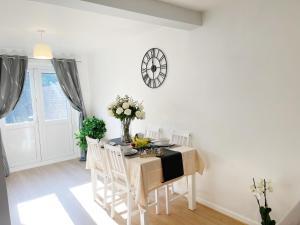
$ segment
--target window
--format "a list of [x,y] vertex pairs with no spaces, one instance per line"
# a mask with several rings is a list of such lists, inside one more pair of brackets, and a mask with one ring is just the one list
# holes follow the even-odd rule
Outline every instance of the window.
[[67,100],[61,88],[56,75],[55,73],[42,73],[42,88],[43,96],[44,112],[45,120],[58,120],[67,119]]
[[6,116],[5,121],[6,124],[20,123],[33,121],[33,109],[32,104],[31,87],[29,75],[29,73],[27,73],[25,79],[24,85],[21,96],[14,110]]

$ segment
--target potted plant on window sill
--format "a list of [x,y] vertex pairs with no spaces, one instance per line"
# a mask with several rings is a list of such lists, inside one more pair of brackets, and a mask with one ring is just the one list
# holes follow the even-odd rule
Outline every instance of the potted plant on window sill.
[[86,161],[87,147],[86,136],[91,137],[89,138],[99,139],[99,140],[105,136],[106,130],[105,123],[103,120],[99,119],[94,116],[90,117],[89,117],[83,121],[82,127],[79,131],[79,132],[75,134],[75,138],[77,139],[77,145],[80,147],[81,151],[81,156],[80,161]]

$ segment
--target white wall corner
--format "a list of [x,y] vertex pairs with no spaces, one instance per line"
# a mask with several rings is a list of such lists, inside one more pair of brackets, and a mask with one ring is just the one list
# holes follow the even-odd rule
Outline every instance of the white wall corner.
[[279,223],[279,225],[300,225],[300,200],[287,214]]

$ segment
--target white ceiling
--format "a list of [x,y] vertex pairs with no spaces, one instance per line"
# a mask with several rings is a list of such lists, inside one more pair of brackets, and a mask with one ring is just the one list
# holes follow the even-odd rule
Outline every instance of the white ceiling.
[[204,11],[209,10],[226,1],[224,0],[158,0],[161,1],[176,5],[186,8],[200,11]]
[[[25,0],[0,0],[0,53],[6,52],[11,49],[24,51],[29,55],[35,43],[40,39],[37,30],[42,28],[46,30],[45,41],[50,44],[53,49],[56,53],[65,52],[79,54],[89,52],[117,43],[121,44],[126,42],[129,38],[162,28],[160,26],[101,14],[49,4],[42,3]],[[217,4],[222,0],[163,0],[171,3],[183,5],[187,7],[196,8],[200,10],[207,9]]]
[[30,52],[33,46],[39,39],[38,29],[46,29],[45,41],[50,44],[53,49],[57,52],[89,52],[114,43],[126,42],[126,40],[134,35],[139,35],[145,32],[150,32],[155,29],[159,29],[159,26],[105,15],[54,5],[23,0],[0,0],[0,51],[7,49],[25,50],[26,52]]

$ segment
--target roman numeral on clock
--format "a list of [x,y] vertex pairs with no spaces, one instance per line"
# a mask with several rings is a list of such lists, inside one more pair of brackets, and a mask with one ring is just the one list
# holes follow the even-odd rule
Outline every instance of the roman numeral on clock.
[[161,72],[160,71],[159,76],[161,76],[164,80],[166,76],[166,74],[165,74]]
[[165,65],[161,65],[160,68],[162,69],[166,69],[167,68],[167,64],[163,64]]
[[159,59],[159,63],[160,62],[165,59],[165,55],[161,55],[163,56]]

